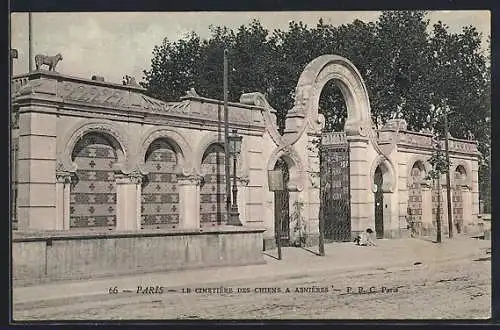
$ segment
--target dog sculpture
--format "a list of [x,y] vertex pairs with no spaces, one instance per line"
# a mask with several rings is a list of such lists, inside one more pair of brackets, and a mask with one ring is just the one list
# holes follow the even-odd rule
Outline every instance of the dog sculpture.
[[63,59],[62,55],[59,53],[54,56],[50,56],[39,54],[35,55],[35,60],[36,70],[39,70],[42,65],[47,65],[49,69],[49,71],[55,71],[55,68],[59,61]]

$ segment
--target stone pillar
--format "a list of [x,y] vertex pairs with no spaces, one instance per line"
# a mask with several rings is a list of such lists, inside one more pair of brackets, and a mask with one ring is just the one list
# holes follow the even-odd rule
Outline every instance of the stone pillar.
[[471,198],[471,190],[466,185],[461,187],[457,187],[457,189],[461,189],[463,207],[462,212],[463,212],[463,216],[462,231],[466,233],[474,233],[478,231],[478,218],[476,217],[474,218],[472,214],[473,210],[473,206]]
[[248,214],[247,209],[247,203],[248,199],[247,192],[247,187],[249,182],[249,178],[237,178],[237,183],[238,193],[237,198],[238,204],[239,218],[242,224],[246,226]]
[[422,194],[422,212],[420,229],[417,229],[417,235],[426,235],[432,233],[433,227],[433,215],[432,211],[433,207],[432,198],[432,190],[430,185],[426,184],[421,184]]
[[374,218],[369,220],[368,213],[368,193],[371,192],[369,182],[369,177],[370,169],[367,160],[367,156],[368,138],[360,136],[348,136],[347,138],[349,145],[350,172],[351,212],[351,231],[353,236],[358,234],[368,227],[375,228]]
[[201,176],[195,175],[189,176],[178,176],[179,196],[179,227],[185,229],[196,229],[200,228],[200,192]]
[[141,189],[142,175],[134,172],[130,174],[125,174],[121,173],[115,174],[116,190],[116,196],[117,200],[116,205],[116,230],[137,230],[141,228]]
[[471,162],[471,176],[472,174],[471,183],[471,193],[470,191],[472,202],[471,200],[472,208],[472,216],[476,219],[478,218],[479,214],[479,197],[478,168],[478,163],[477,159]]
[[56,221],[57,217],[56,210],[56,154],[57,132],[57,116],[49,113],[52,109],[50,107],[29,106],[20,108],[19,123],[19,139],[18,168],[19,172],[18,193],[18,230],[53,230],[57,228]]
[[57,210],[55,229],[58,230],[70,230],[70,195],[71,173],[64,171],[56,171],[56,178],[57,179],[56,186],[56,212]]
[[[442,201],[441,205],[442,209],[442,227],[441,225],[443,237],[443,239],[445,234],[448,238],[449,229],[448,220],[448,204],[446,180],[446,179],[441,178],[441,183],[445,182],[441,186],[441,193]],[[456,234],[456,228],[452,228],[454,234]],[[452,217],[453,223],[455,220],[453,219],[453,215],[452,213]],[[452,203],[452,208],[453,206],[453,201]]]

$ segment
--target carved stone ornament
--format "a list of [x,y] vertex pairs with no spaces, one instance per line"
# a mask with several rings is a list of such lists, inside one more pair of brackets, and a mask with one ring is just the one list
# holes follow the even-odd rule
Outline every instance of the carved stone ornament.
[[63,183],[67,184],[71,183],[71,173],[67,171],[58,171],[60,170],[56,171],[56,179],[58,183]]
[[138,184],[142,183],[143,175],[138,169],[134,170],[130,173],[128,175],[132,183]]
[[30,80],[25,84],[20,87],[14,94],[13,96],[16,97],[24,95],[32,94],[36,88],[40,87],[43,83],[41,80]]
[[48,70],[51,71],[55,71],[55,69],[59,61],[63,60],[62,54],[58,53],[57,55],[51,56],[40,54],[35,55],[35,60],[36,70],[39,71],[43,64],[44,65],[48,66]]
[[141,87],[136,81],[135,77],[127,75],[126,74],[123,78],[122,84],[127,86],[140,87]]
[[197,175],[189,175],[187,176],[178,176],[177,178],[179,186],[180,185],[195,185],[197,186],[201,185],[202,177],[203,176]]

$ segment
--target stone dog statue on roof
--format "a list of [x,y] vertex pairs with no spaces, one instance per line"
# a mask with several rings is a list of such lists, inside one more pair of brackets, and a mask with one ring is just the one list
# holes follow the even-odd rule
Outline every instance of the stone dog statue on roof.
[[49,69],[49,71],[55,71],[55,68],[59,61],[60,61],[64,58],[62,56],[59,52],[57,55],[51,56],[40,54],[35,55],[35,60],[36,70],[39,70],[42,65],[47,65]]

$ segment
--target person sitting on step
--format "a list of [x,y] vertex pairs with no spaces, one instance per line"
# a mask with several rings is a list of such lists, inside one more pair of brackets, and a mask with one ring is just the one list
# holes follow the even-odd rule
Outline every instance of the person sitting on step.
[[354,241],[357,245],[364,246],[375,246],[375,244],[372,239],[370,235],[374,232],[373,231],[371,228],[367,228],[365,232],[360,233],[355,239]]

